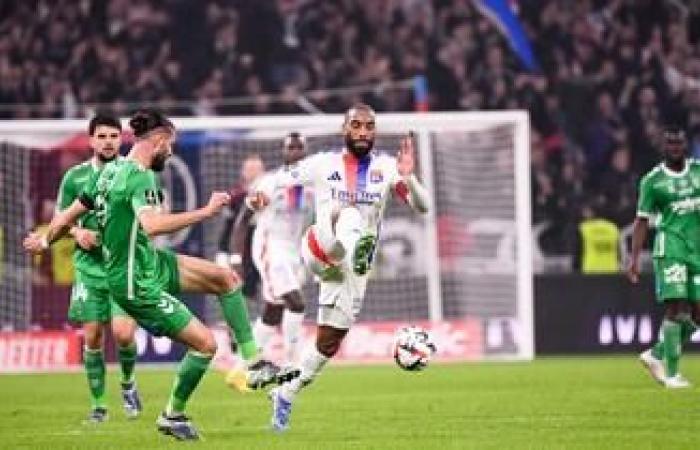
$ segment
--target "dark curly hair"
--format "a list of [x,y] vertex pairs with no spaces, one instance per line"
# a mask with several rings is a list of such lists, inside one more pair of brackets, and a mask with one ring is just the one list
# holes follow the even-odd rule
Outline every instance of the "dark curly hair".
[[175,129],[174,125],[164,114],[157,110],[153,109],[143,109],[138,111],[137,111],[129,121],[129,125],[133,129],[134,135],[138,138],[142,137],[157,128],[163,127]]

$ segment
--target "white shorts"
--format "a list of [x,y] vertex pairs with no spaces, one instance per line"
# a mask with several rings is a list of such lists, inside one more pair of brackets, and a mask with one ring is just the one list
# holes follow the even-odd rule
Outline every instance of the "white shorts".
[[344,271],[344,277],[343,281],[339,283],[327,282],[321,282],[319,292],[319,308],[317,322],[320,325],[326,325],[340,329],[349,329],[356,320],[362,308],[368,279],[366,275],[361,277],[356,275],[350,270],[345,269]]
[[254,234],[252,249],[253,261],[261,276],[263,299],[267,302],[274,304],[284,304],[282,296],[290,292],[301,289],[305,281],[306,273],[299,251],[299,246],[285,241],[270,239],[263,232]]
[[332,256],[336,249],[327,252],[326,248],[333,247],[328,244],[331,240],[316,228],[316,226],[311,226],[302,238],[301,249],[302,256],[307,269],[318,277],[330,264],[339,266],[343,274],[343,282],[319,282],[319,307],[317,323],[321,325],[326,325],[340,329],[349,329],[357,318],[362,308],[368,277],[364,276],[357,276],[349,267],[349,257],[344,250],[340,252],[344,255],[339,259]]

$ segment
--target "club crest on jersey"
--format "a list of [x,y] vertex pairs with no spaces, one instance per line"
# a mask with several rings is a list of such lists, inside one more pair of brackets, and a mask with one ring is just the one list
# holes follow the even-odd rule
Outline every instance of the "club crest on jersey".
[[338,171],[334,171],[327,179],[329,181],[341,181],[341,177]]
[[381,170],[377,169],[370,171],[370,182],[373,183],[379,183],[383,181],[383,174]]

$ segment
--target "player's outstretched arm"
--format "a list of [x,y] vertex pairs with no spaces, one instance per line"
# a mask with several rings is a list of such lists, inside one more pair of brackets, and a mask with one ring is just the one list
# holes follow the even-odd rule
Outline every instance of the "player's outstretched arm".
[[417,212],[424,213],[428,211],[429,204],[427,191],[418,180],[414,173],[415,167],[415,153],[413,141],[413,133],[409,133],[409,135],[401,139],[399,150],[396,158],[397,164],[397,168],[400,178],[394,185],[394,190],[396,194]]
[[213,192],[210,197],[208,204],[201,208],[195,210],[178,213],[163,213],[151,208],[144,208],[139,211],[138,216],[141,225],[146,233],[151,237],[174,232],[200,222],[216,215],[230,202],[230,195],[225,192]]
[[639,260],[642,249],[646,241],[649,227],[648,223],[649,219],[645,217],[638,216],[635,220],[633,228],[631,251],[626,272],[629,279],[632,283],[637,283],[639,280],[640,269],[639,264]]
[[23,246],[28,252],[39,253],[46,249],[54,242],[66,234],[69,230],[71,225],[74,224],[81,215],[88,211],[87,207],[83,205],[79,199],[76,199],[68,208],[54,215],[49,225],[47,231],[43,234],[35,233],[31,233],[23,240]]

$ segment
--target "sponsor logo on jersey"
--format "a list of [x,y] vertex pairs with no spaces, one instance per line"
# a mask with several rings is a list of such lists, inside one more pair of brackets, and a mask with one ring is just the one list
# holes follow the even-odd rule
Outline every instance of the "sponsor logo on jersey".
[[350,192],[346,190],[331,188],[331,195],[333,199],[341,202],[355,204],[360,204],[371,205],[381,200],[382,196],[380,192],[373,192],[375,193],[364,191]]
[[663,270],[664,280],[665,283],[673,284],[678,283],[687,283],[687,269],[685,265],[679,264],[673,264]]
[[670,206],[673,213],[681,215],[689,213],[700,210],[700,197],[692,197],[688,198],[672,202]]
[[341,179],[340,175],[338,171],[334,171],[327,179],[329,181],[341,181]]
[[370,171],[370,182],[373,183],[379,183],[383,181],[383,174],[381,170],[377,169]]

